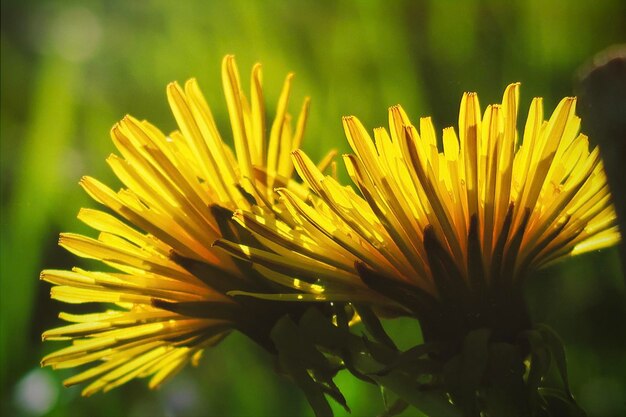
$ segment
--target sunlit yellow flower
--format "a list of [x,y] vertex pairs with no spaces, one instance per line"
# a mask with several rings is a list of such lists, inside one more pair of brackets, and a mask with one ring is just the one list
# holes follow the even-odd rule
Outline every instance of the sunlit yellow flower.
[[45,357],[41,363],[58,369],[90,364],[87,369],[65,381],[66,386],[91,381],[82,393],[86,395],[109,390],[136,377],[151,377],[149,387],[156,387],[190,361],[196,363],[205,347],[216,344],[232,329],[239,329],[261,344],[266,343],[272,320],[288,311],[286,305],[277,310],[271,303],[253,304],[224,295],[229,290],[272,291],[272,283],[257,279],[258,275],[223,252],[212,249],[212,242],[223,236],[243,242],[250,234],[229,224],[232,211],[238,208],[263,212],[274,203],[274,186],[286,187],[299,195],[306,195],[306,189],[290,179],[293,169],[289,154],[300,145],[308,112],[308,98],[304,102],[294,130],[287,111],[292,75],[287,75],[272,125],[266,130],[261,68],[258,64],[252,69],[250,102],[243,93],[234,59],[227,55],[222,66],[223,85],[233,133],[235,153],[222,139],[210,110],[195,79],[188,80],[182,89],[176,82],[167,86],[167,97],[180,130],[166,136],[150,123],[127,116],[112,128],[111,136],[121,156],[111,155],[107,161],[124,186],[118,193],[91,177],[84,177],[80,183],[90,196],[117,215],[90,209],[81,209],[78,218],[99,232],[97,239],[70,233],[60,235],[60,246],[81,257],[99,260],[108,266],[105,272],[92,272],[77,268],[71,271],[47,270],[42,272],[42,279],[53,284],[50,295],[56,300],[73,304],[97,302],[110,304],[110,310],[90,314],[61,313],[60,317],[71,324],[43,333],[44,340],[71,340],[72,344]]
[[[587,137],[579,133],[580,119],[575,116],[576,98],[563,98],[548,121],[544,120],[542,98],[533,99],[521,136],[517,130],[519,84],[511,84],[506,90],[501,104],[488,106],[482,117],[478,97],[475,93],[464,94],[460,106],[458,135],[454,128],[446,128],[439,143],[431,118],[422,118],[415,127],[399,105],[389,108],[389,129],[375,128],[373,139],[355,116],[343,119],[345,133],[354,153],[343,157],[348,172],[360,193],[321,172],[301,150],[292,154],[297,171],[315,194],[304,199],[285,187],[277,191],[285,208],[284,224],[239,209],[233,217],[261,239],[269,239],[283,246],[275,250],[285,258],[279,264],[274,253],[221,241],[217,243],[233,254],[252,261],[260,271],[282,277],[282,282],[306,293],[301,295],[285,294],[282,299],[374,301],[380,304],[399,304],[405,309],[419,312],[430,301],[449,302],[468,314],[483,315],[477,305],[484,302],[495,292],[512,291],[530,272],[566,257],[614,245],[620,237],[598,148],[590,151]],[[256,294],[258,298],[278,299],[282,296]],[[371,290],[380,294],[375,300]]]

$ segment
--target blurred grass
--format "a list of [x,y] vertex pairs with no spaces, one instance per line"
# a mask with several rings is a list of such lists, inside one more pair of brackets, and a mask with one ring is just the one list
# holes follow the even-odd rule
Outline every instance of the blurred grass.
[[[312,111],[304,146],[315,158],[332,147],[347,151],[340,122],[342,115],[355,114],[370,128],[387,123],[386,107],[400,102],[415,121],[419,116],[433,115],[437,128],[456,124],[459,98],[464,90],[479,91],[482,104],[499,101],[507,83],[522,81],[522,113],[533,96],[544,96],[546,109],[552,109],[561,97],[572,94],[573,73],[596,52],[612,44],[626,41],[626,6],[622,0],[583,1],[526,1],[502,2],[494,0],[450,1],[291,1],[171,2],[155,0],[135,2],[97,0],[75,1],[7,1],[2,1],[0,150],[1,200],[0,350],[2,415],[224,415],[311,415],[301,394],[273,372],[271,362],[245,338],[235,335],[207,353],[199,368],[186,371],[157,393],[148,391],[142,381],[91,399],[80,399],[77,388],[60,389],[60,381],[72,372],[37,371],[39,359],[55,345],[40,343],[40,331],[57,323],[56,314],[67,306],[48,300],[48,287],[36,280],[42,268],[68,268],[81,262],[56,247],[56,235],[61,231],[89,232],[74,219],[79,206],[94,206],[76,185],[81,175],[90,174],[110,184],[117,184],[103,160],[113,149],[108,138],[108,129],[126,113],[149,120],[167,132],[176,127],[167,107],[164,90],[166,83],[197,76],[226,138],[229,131],[219,75],[221,57],[228,53],[236,54],[244,81],[253,62],[263,62],[267,101],[274,104],[285,73],[296,72],[292,111],[296,111],[304,95],[312,96]],[[534,317],[555,327],[565,339],[570,356],[573,390],[591,415],[615,415],[626,412],[624,289],[615,249],[569,261],[541,273],[528,287]],[[339,378],[355,415],[374,414],[382,409],[378,391],[348,377]],[[35,402],[20,400],[25,377],[52,388],[50,406],[35,410]],[[392,322],[396,336],[411,342],[417,332]]]

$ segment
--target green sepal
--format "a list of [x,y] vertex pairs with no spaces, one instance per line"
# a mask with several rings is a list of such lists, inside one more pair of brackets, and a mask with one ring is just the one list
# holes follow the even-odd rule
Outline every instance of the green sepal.
[[547,411],[549,416],[560,417],[586,417],[587,415],[585,411],[571,398],[563,391],[558,389],[542,387],[538,389],[539,394],[546,403],[547,405]]
[[367,330],[375,340],[385,345],[391,349],[397,350],[396,345],[386,332],[377,316],[374,313],[370,307],[358,303],[355,308]]
[[346,310],[350,308],[346,303],[333,303],[333,311],[335,315],[337,323],[337,327],[344,331],[349,332],[349,320],[348,313]]
[[170,259],[200,280],[209,287],[221,293],[226,293],[232,290],[244,288],[248,288],[247,281],[238,276],[215,265],[190,258],[185,257],[171,250],[169,257]]
[[214,301],[208,302],[172,302],[162,299],[152,298],[152,306],[180,314],[188,317],[218,319],[227,320],[233,322],[239,322],[248,318],[241,306],[235,303]]
[[508,207],[502,227],[492,253],[491,271],[490,275],[492,280],[492,285],[497,288],[502,284],[503,273],[502,273],[501,269],[503,262],[505,246],[508,239],[513,217],[514,205],[512,201]]
[[463,276],[449,252],[439,240],[433,227],[429,225],[424,228],[424,237],[423,242],[432,276],[441,302],[445,304],[463,306],[467,303],[467,296],[469,289]]
[[472,331],[468,333],[463,342],[461,353],[448,361],[444,367],[444,378],[445,384],[451,395],[453,402],[463,410],[464,415],[471,416],[478,414],[479,407],[477,401],[476,393],[481,385],[489,360],[489,339],[491,335],[491,330],[485,328]]
[[[232,220],[233,215],[233,211],[217,204],[211,204],[209,208],[213,216],[220,231],[221,236],[228,241],[241,243],[247,246],[258,247],[262,246],[251,232]],[[241,272],[241,275],[245,281],[245,286],[240,286],[233,289],[264,293],[271,289],[272,282],[262,278],[260,274],[255,270],[250,262],[234,257],[230,257]]]
[[[343,358],[345,363],[346,356],[352,356],[347,360],[358,369],[361,374],[368,374],[377,372],[397,356],[397,351],[393,350],[382,344],[354,335],[348,330],[342,329],[332,324],[329,320],[325,318],[319,310],[310,307],[302,316],[299,323],[302,331],[311,342],[324,348]],[[361,352],[370,353],[362,356]]]
[[442,364],[425,356],[438,350],[438,345],[434,343],[428,343],[415,346],[400,354],[387,366],[378,372],[377,375],[385,375],[396,369],[408,370],[406,369],[411,367],[413,371],[417,371],[421,373],[431,374],[442,371]]
[[488,364],[485,374],[485,385],[479,392],[479,399],[481,403],[481,409],[485,411],[487,416],[505,416],[510,417],[531,415],[526,394],[526,387],[523,379],[525,368],[523,362],[524,356],[520,347],[516,345],[507,343],[491,343],[489,347],[489,357]]
[[468,258],[467,263],[469,280],[473,295],[480,299],[484,298],[486,291],[485,273],[483,261],[483,257],[480,236],[478,221],[478,216],[475,214],[470,217],[470,225],[468,235],[468,248],[467,246]]
[[548,326],[544,324],[538,324],[534,327],[542,336],[555,361],[566,392],[570,399],[570,400],[574,401],[569,384],[566,359],[565,349],[562,341],[556,332]]
[[539,415],[541,410],[547,409],[547,404],[539,394],[538,390],[543,379],[549,371],[551,362],[551,354],[541,334],[535,330],[530,330],[521,335],[528,343],[530,347],[530,356],[529,367],[526,379],[526,382],[531,409],[534,415]]
[[325,397],[325,390],[318,382],[317,383],[306,369],[312,365],[316,368],[320,364],[323,368],[326,364],[326,361],[321,360],[319,356],[323,356],[315,349],[301,340],[299,333],[299,329],[287,314],[279,320],[273,328],[270,336],[278,351],[278,358],[281,369],[289,375],[303,392],[317,417],[332,416],[333,414],[331,407]]
[[401,399],[414,406],[415,408],[429,416],[462,417],[461,411],[451,403],[445,391],[437,389],[433,389],[417,382],[410,376],[398,371],[393,371],[392,373],[383,376],[373,375],[372,377],[379,385],[383,386],[392,391]]
[[383,386],[380,386],[381,395],[385,409],[385,411],[377,417],[392,417],[397,415],[403,412],[410,404],[404,400],[400,398],[394,393],[389,390]]

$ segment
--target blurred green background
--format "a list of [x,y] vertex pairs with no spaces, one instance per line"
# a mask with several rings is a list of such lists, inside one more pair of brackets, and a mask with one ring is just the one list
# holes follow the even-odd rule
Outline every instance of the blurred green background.
[[[284,75],[292,69],[296,74],[292,111],[296,113],[304,95],[312,96],[312,110],[304,147],[315,158],[332,147],[347,150],[339,117],[354,113],[370,128],[387,123],[387,107],[400,102],[415,121],[419,116],[432,115],[438,128],[456,124],[459,99],[463,91],[478,91],[483,105],[499,101],[507,83],[522,81],[521,107],[524,114],[533,96],[544,96],[546,111],[551,111],[562,96],[572,95],[576,71],[598,51],[626,40],[626,3],[622,0],[552,2],[543,0],[503,2],[494,0],[452,1],[184,1],[16,1],[3,0],[1,14],[1,306],[0,349],[2,415],[108,416],[181,415],[312,415],[301,393],[275,374],[267,356],[242,336],[233,335],[215,349],[208,350],[199,368],[186,370],[159,391],[150,392],[143,381],[131,383],[108,394],[86,399],[79,397],[80,388],[63,389],[61,381],[73,371],[57,372],[38,368],[39,359],[58,345],[40,342],[41,331],[58,324],[57,313],[68,306],[48,300],[49,286],[37,280],[42,268],[67,268],[84,263],[55,246],[59,231],[90,232],[74,218],[80,206],[95,206],[76,185],[85,173],[111,184],[117,184],[103,159],[114,150],[107,133],[112,125],[127,113],[149,120],[167,132],[176,127],[165,100],[165,84],[197,76],[225,136],[230,136],[220,78],[220,60],[226,53],[234,53],[246,84],[252,63],[262,61],[268,102],[275,103]],[[590,416],[626,415],[626,324],[625,291],[616,248],[580,257],[539,273],[528,287],[534,320],[551,324],[566,341],[573,391]],[[377,390],[343,375],[338,380],[355,415],[375,415],[383,409]],[[405,347],[418,341],[419,331],[410,323],[401,321],[388,324]]]

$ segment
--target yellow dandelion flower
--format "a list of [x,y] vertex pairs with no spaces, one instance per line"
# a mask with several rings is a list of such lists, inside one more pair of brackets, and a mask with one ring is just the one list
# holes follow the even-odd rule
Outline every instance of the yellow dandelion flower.
[[274,306],[270,303],[251,303],[230,298],[225,292],[235,289],[253,291],[272,291],[272,283],[261,280],[245,265],[239,264],[226,254],[212,248],[212,242],[223,236],[236,241],[244,241],[250,234],[228,224],[233,210],[254,208],[260,214],[273,211],[269,208],[275,203],[273,188],[279,185],[305,197],[307,189],[290,179],[293,169],[290,153],[301,144],[310,100],[305,100],[294,128],[288,111],[292,74],[286,77],[272,125],[266,129],[261,67],[257,63],[252,70],[250,101],[243,92],[234,58],[228,55],[223,61],[222,77],[236,152],[225,144],[195,79],[188,80],[182,88],[175,82],[167,86],[167,96],[179,130],[166,136],[153,125],[128,116],[113,127],[110,136],[122,156],[111,155],[107,161],[124,186],[118,193],[90,176],[83,178],[80,183],[90,196],[117,215],[91,209],[82,209],[77,217],[100,233],[96,239],[69,233],[60,235],[60,246],[81,257],[99,260],[111,268],[103,273],[75,268],[71,271],[49,270],[41,272],[42,279],[53,284],[50,295],[56,300],[73,304],[100,302],[110,304],[111,308],[103,312],[84,314],[61,313],[60,318],[72,324],[44,332],[43,340],[71,340],[71,345],[46,356],[41,363],[60,369],[90,364],[87,369],[65,381],[66,386],[89,381],[83,395],[109,390],[137,377],[151,377],[149,387],[156,387],[190,361],[196,363],[205,347],[216,344],[233,329],[240,330],[267,348],[273,348],[267,334],[275,319],[290,311],[287,305]]
[[[274,253],[221,241],[217,244],[237,256],[252,261],[259,272],[282,276],[284,284],[308,293],[287,299],[370,301],[412,312],[421,317],[426,337],[445,338],[445,322],[452,327],[494,327],[511,337],[527,322],[517,287],[530,272],[566,257],[613,245],[621,239],[598,149],[589,150],[588,138],[579,132],[580,120],[575,114],[576,98],[563,98],[548,120],[544,120],[542,98],[534,98],[521,136],[517,130],[519,84],[508,85],[501,104],[489,105],[482,116],[477,94],[466,92],[461,100],[458,133],[452,128],[446,128],[439,143],[431,118],[422,118],[414,126],[400,105],[389,108],[389,129],[375,128],[373,139],[356,117],[343,118],[344,131],[354,153],[342,156],[348,172],[360,193],[321,172],[300,149],[292,153],[298,174],[315,193],[305,199],[285,187],[277,191],[284,206],[283,223],[270,225],[259,216],[240,209],[233,218],[259,237],[280,243],[283,260],[277,261]],[[278,299],[282,296],[271,294],[254,294],[258,297]],[[302,281],[316,287],[307,290]],[[521,322],[511,326],[510,320]]]

